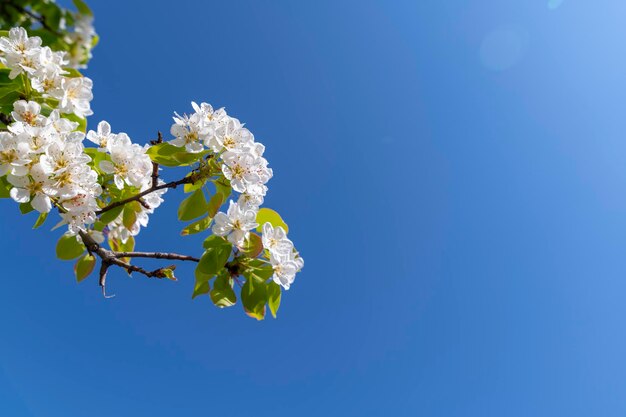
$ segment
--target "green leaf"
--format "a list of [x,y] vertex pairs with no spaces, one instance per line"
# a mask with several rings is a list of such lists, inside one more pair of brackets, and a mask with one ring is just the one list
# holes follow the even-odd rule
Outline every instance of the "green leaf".
[[231,255],[232,249],[232,244],[220,237],[216,236],[211,236],[204,241],[205,251],[200,260],[197,266],[197,270],[204,274],[211,276],[222,270]]
[[184,150],[184,148],[180,148],[165,142],[154,145],[148,148],[146,152],[150,157],[153,161],[166,166],[178,166],[178,162],[173,157],[174,153],[180,152]]
[[230,185],[230,181],[224,177],[219,178],[221,179],[215,180],[213,181],[215,185],[217,192],[221,194],[223,197],[223,201],[227,201],[230,196],[232,192],[232,188]]
[[207,212],[208,205],[203,191],[200,189],[197,190],[188,197],[182,201],[178,209],[178,216],[179,220],[186,221],[192,220],[196,218],[201,216]]
[[245,240],[242,248],[241,249],[243,253],[247,256],[251,258],[256,258],[263,250],[263,245],[262,240],[260,236],[256,234],[251,232]]
[[207,216],[195,222],[190,224],[181,230],[181,236],[186,236],[191,234],[195,234],[203,231],[207,229],[213,220],[212,217]]
[[247,279],[241,290],[241,299],[245,311],[249,316],[257,319],[258,320],[263,320],[265,315],[265,305],[268,301],[267,288],[265,283],[258,282],[252,279]]
[[45,18],[46,24],[55,29],[59,27],[60,21],[62,16],[60,8],[56,4],[52,3],[47,3],[43,5],[45,7],[40,8],[42,18]]
[[104,152],[99,151],[97,148],[85,148],[84,151],[86,153],[91,157],[92,161],[89,162],[88,165],[97,172],[102,175],[105,174],[101,171],[100,164],[103,160],[110,160],[110,156]]
[[[133,236],[130,236],[124,244],[121,240],[109,238],[108,240],[109,246],[113,251],[118,252],[133,252],[135,245],[135,241]],[[125,262],[130,262],[130,258],[120,258]]]
[[224,202],[224,195],[220,192],[215,193],[210,199],[208,203],[208,207],[207,209],[210,217],[215,217],[216,213],[217,213]]
[[36,222],[33,226],[33,229],[36,229],[43,225],[47,218],[49,213],[47,212],[45,213],[40,213],[40,214]]
[[275,319],[279,308],[281,300],[281,287],[273,281],[271,281],[267,284],[267,288],[268,304],[272,315]]
[[[184,193],[189,193],[199,189],[203,187],[206,182],[206,179],[201,179],[203,180],[199,180],[194,183],[193,184],[189,183],[184,184]],[[192,175],[192,173],[190,173],[185,176],[188,177]]]
[[221,308],[226,307],[233,306],[236,302],[236,296],[232,288],[232,279],[228,275],[228,273],[223,270],[217,277],[214,282],[213,288],[210,292],[210,297],[213,302],[216,306]]
[[58,241],[56,247],[56,255],[59,259],[66,260],[71,260],[79,257],[86,249],[82,243],[78,241],[77,236],[68,234],[64,234]]
[[131,230],[137,219],[137,213],[133,210],[126,206],[123,213],[123,218],[122,222],[125,227],[129,230]]
[[200,295],[209,293],[210,287],[209,281],[213,276],[202,273],[197,268],[195,271],[195,282],[194,291],[192,295],[192,299]]
[[[66,74],[64,74],[65,77],[74,78],[82,77],[83,75],[76,69],[71,67],[64,68],[65,72],[66,70]],[[92,148],[90,149],[94,149],[96,148]]]
[[19,206],[20,211],[22,214],[26,214],[32,212],[34,209],[29,201],[25,203],[20,203]]
[[74,270],[77,282],[80,282],[89,276],[92,272],[94,268],[96,261],[95,257],[89,254],[85,254],[85,255],[78,259],[74,267]]
[[267,208],[260,208],[257,214],[256,221],[259,225],[256,230],[261,232],[264,224],[268,222],[275,227],[282,227],[288,233],[288,227],[279,214],[275,211],[271,209]]
[[85,15],[89,16],[93,16],[93,14],[91,10],[86,3],[82,0],[72,0],[79,13]]
[[0,178],[0,198],[9,198],[10,196],[10,190],[12,186],[8,181],[5,176],[1,177]]
[[10,113],[13,109],[13,103],[21,98],[21,93],[17,91],[10,91],[0,97],[0,109],[6,113]]
[[260,282],[265,282],[273,275],[274,271],[271,265],[266,261],[259,259],[252,259],[246,263],[242,273],[248,279],[254,279]]
[[192,295],[192,299],[195,299],[197,296],[210,293],[211,288],[210,290],[210,285],[208,281],[203,281],[205,282],[196,282],[194,288],[193,294]]
[[100,215],[100,221],[105,224],[107,224],[115,220],[124,209],[124,206],[119,206],[105,212]]
[[177,279],[174,274],[174,272],[175,266],[173,266],[166,268],[162,268],[161,271],[165,276],[167,278],[173,281],[177,281]]
[[135,201],[131,201],[133,202],[127,203],[124,207],[124,209],[122,221],[123,225],[130,231],[137,220],[137,214],[143,210],[139,202]]
[[151,146],[146,152],[154,162],[156,162],[162,165],[170,167],[190,165],[202,159],[209,151],[207,150],[196,153],[191,153],[186,151],[185,148],[172,145],[170,143],[164,142]]

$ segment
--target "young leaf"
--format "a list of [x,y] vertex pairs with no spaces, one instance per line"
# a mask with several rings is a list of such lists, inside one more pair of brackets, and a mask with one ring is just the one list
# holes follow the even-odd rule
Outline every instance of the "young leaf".
[[12,187],[11,185],[6,178],[6,176],[2,176],[4,177],[0,177],[0,198],[9,198],[10,196],[10,190]]
[[124,209],[124,206],[119,206],[105,212],[101,214],[100,219],[101,223],[107,224],[116,219],[119,215]]
[[201,188],[182,201],[178,209],[178,216],[179,220],[186,221],[192,220],[196,218],[201,216],[207,212],[207,202],[203,192]]
[[265,282],[273,275],[274,271],[271,265],[266,261],[259,259],[252,259],[246,263],[246,265],[242,272],[244,276],[248,279],[254,279],[261,282]]
[[258,320],[263,320],[265,315],[265,305],[268,300],[266,283],[257,282],[255,279],[247,279],[241,290],[241,297],[245,312],[251,317],[255,318]]
[[232,281],[227,272],[223,271],[217,277],[214,282],[213,288],[210,292],[210,297],[213,302],[216,306],[221,308],[226,307],[233,306],[236,302],[236,296],[232,288],[231,281]]
[[22,214],[26,214],[32,212],[34,209],[29,201],[25,203],[20,203],[19,206],[20,211]]
[[247,256],[251,258],[256,258],[263,250],[263,245],[262,240],[260,236],[256,234],[251,232],[245,240],[242,248],[241,249],[243,253]]
[[43,225],[47,218],[49,213],[40,213],[40,214],[36,222],[33,226],[33,229],[36,229]]
[[271,209],[267,208],[260,208],[257,214],[256,221],[259,225],[257,228],[257,231],[261,232],[264,224],[268,221],[272,226],[276,227],[280,226],[288,233],[288,227],[279,214],[275,211]]
[[93,14],[91,10],[83,0],[72,0],[79,13],[85,15],[89,16],[93,16]]
[[200,272],[207,275],[212,276],[216,274],[221,270],[222,270],[229,258],[232,250],[232,244],[220,237],[216,236],[211,236],[204,241],[205,251],[198,264],[196,269]]
[[177,281],[177,279],[174,274],[174,272],[175,266],[169,266],[171,267],[161,269],[161,271],[165,276],[167,278],[173,281]]
[[122,220],[123,225],[129,230],[131,230],[134,224],[136,223],[137,219],[137,212],[132,208],[131,204],[127,204],[124,208]]
[[[203,187],[206,181],[206,179],[202,179],[202,180],[195,181],[195,183],[191,184],[190,183],[184,184],[184,193],[189,193],[199,189]],[[185,176],[188,177],[192,174],[191,173],[187,175]]]
[[92,272],[96,263],[95,257],[89,254],[85,254],[85,255],[78,259],[74,267],[74,270],[77,282],[80,282],[89,276]]
[[210,199],[208,203],[208,212],[210,217],[215,217],[216,213],[217,213],[224,202],[224,195],[220,192],[215,193]]
[[58,241],[56,247],[56,254],[59,259],[66,260],[71,260],[79,257],[86,249],[82,242],[79,242],[76,236],[68,234],[64,234]]
[[192,295],[192,299],[195,299],[197,296],[209,293],[211,289],[208,281],[203,281],[205,282],[196,282],[194,288],[193,294]]
[[213,181],[215,185],[216,189],[216,191],[222,195],[223,197],[223,201],[226,201],[230,196],[232,192],[232,188],[230,185],[230,181],[223,177],[221,178]]
[[272,315],[275,319],[279,308],[281,300],[281,287],[273,281],[270,281],[267,285],[268,305],[270,309]]
[[190,224],[181,230],[181,236],[186,236],[191,234],[195,234],[203,231],[207,229],[211,223],[213,219],[207,216],[195,222]]
[[192,299],[200,295],[205,294],[210,292],[210,286],[209,281],[213,276],[202,273],[197,268],[195,271],[195,282],[194,291],[192,295]]

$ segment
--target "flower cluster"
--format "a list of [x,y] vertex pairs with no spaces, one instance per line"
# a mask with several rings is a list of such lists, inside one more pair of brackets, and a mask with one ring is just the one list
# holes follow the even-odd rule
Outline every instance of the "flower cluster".
[[[258,226],[256,221],[257,213],[264,200],[267,190],[266,184],[273,175],[272,169],[268,167],[268,162],[263,156],[266,146],[254,140],[254,135],[237,119],[228,115],[223,107],[216,110],[209,104],[191,102],[195,113],[181,116],[176,114],[170,132],[176,138],[169,143],[184,148],[189,152],[201,152],[208,149],[220,157],[222,174],[230,181],[232,189],[240,194],[236,202],[230,201],[227,213],[220,212],[215,216],[212,231],[216,235],[225,237],[233,244],[241,248],[250,232]],[[293,281],[296,273],[302,268],[304,263],[281,227],[274,228],[267,222],[263,227],[263,242],[270,255],[270,262],[274,270],[273,280],[287,289]]]
[[220,155],[222,162],[222,170],[225,177],[229,180],[234,191],[240,193],[238,204],[242,210],[249,210],[256,211],[263,202],[267,189],[266,184],[273,175],[272,169],[268,167],[268,162],[263,156],[265,148],[263,144],[254,141],[254,136],[239,120],[228,115],[223,107],[214,111],[212,106],[206,103],[199,105],[192,101],[195,114],[181,116],[176,114],[170,133],[176,138],[169,143],[178,146],[185,147],[188,152],[200,152],[207,148]]
[[[152,187],[152,163],[150,158],[146,153],[147,145],[143,147],[131,141],[126,133],[112,133],[110,124],[104,120],[98,124],[97,131],[89,131],[86,138],[98,146],[98,150],[107,153],[110,158],[101,161],[98,168],[105,174],[113,175],[113,183],[117,189],[122,190],[127,187],[132,187],[139,193]],[[136,214],[136,221],[129,227],[124,226],[122,219],[122,213],[108,225],[110,236],[118,239],[125,243],[130,236],[136,236],[142,227],[148,226],[148,216],[163,202],[162,195],[166,192],[166,188],[147,194],[143,199],[144,205],[137,205]]]
[[[114,250],[133,251],[135,237],[148,223],[150,214],[162,204],[165,190],[184,184],[195,192],[179,207],[179,219],[190,220],[205,216],[182,230],[187,233],[207,230],[212,223],[212,232],[228,241],[230,246],[220,239],[212,240],[228,248],[230,262],[217,266],[223,269],[217,274],[246,275],[246,268],[261,268],[270,281],[263,283],[277,290],[277,284],[288,290],[305,262],[287,236],[287,228],[278,214],[262,207],[273,172],[264,156],[265,148],[239,120],[227,114],[224,108],[216,109],[206,103],[192,103],[193,114],[180,116],[176,112],[170,131],[174,138],[169,143],[159,143],[152,146],[135,144],[125,132],[113,133],[109,122],[101,121],[95,130],[86,131],[85,117],[91,115],[92,81],[68,66],[79,67],[89,59],[92,45],[97,39],[91,17],[78,14],[71,22],[75,31],[64,36],[70,52],[57,52],[44,45],[38,36],[29,37],[24,28],[12,28],[8,35],[0,38],[0,60],[4,82],[12,92],[0,98],[1,120],[6,127],[0,130],[0,185],[20,206],[22,213],[35,210],[41,213],[36,225],[41,225],[52,208],[57,208],[70,233],[90,247],[87,235],[100,244],[108,234],[110,247]],[[198,165],[184,179],[165,183],[158,176],[158,164],[166,166]],[[207,202],[200,187],[208,181],[213,181],[218,192]],[[234,190],[235,196],[225,212],[218,211]],[[245,303],[246,312],[260,317],[264,315]],[[226,290],[227,300],[213,300],[220,307],[231,300]],[[98,146],[85,149],[84,138]],[[161,271],[144,273],[149,276],[160,276]],[[104,271],[109,263],[101,254]],[[126,264],[127,270],[144,271]],[[201,261],[198,267],[210,268]],[[78,262],[92,262],[83,257]],[[270,305],[273,315],[277,306]],[[260,237],[254,230],[263,231]]]
[[0,38],[0,61],[10,70],[9,78],[14,79],[23,74],[26,95],[35,90],[45,107],[36,101],[19,100],[14,103],[11,115],[14,120],[0,136],[0,173],[7,174],[7,180],[13,187],[10,191],[11,198],[20,203],[30,203],[33,209],[46,214],[54,204],[60,208],[64,222],[68,224],[71,233],[75,233],[86,224],[93,224],[96,218],[95,212],[98,208],[96,199],[102,192],[97,173],[86,164],[92,159],[84,151],[83,145],[84,133],[77,131],[78,123],[62,116],[71,113],[81,118],[93,113],[90,108],[92,81],[84,77],[67,77],[68,72],[62,68],[67,64],[65,52],[56,52],[43,45],[39,37],[29,37],[25,29],[19,27],[9,30],[9,36]]
[[274,227],[269,223],[263,224],[263,234],[262,239],[264,248],[268,250],[270,255],[270,262],[274,270],[273,280],[278,284],[283,286],[285,289],[289,289],[294,280],[296,273],[300,271],[304,265],[304,260],[295,249],[294,245],[287,237],[285,230],[281,226]]
[[77,69],[86,68],[86,62],[92,57],[91,50],[97,39],[97,35],[93,26],[93,18],[94,17],[82,14],[77,14],[74,19],[74,31],[67,34],[66,38],[66,42],[72,46],[69,52],[69,62],[72,67]]
[[9,79],[13,79],[24,73],[30,80],[31,87],[42,95],[44,99],[51,98],[58,102],[57,108],[62,113],[72,113],[81,118],[94,114],[89,106],[92,99],[92,80],[86,77],[68,77],[68,72],[62,68],[68,64],[65,51],[52,51],[49,47],[41,45],[41,39],[35,36],[30,38],[24,28],[18,27],[9,30],[9,37],[0,37],[0,61],[10,69]]
[[14,105],[12,116],[15,122],[8,126],[8,131],[0,133],[0,174],[7,174],[7,180],[13,186],[9,193],[15,201],[21,203],[30,203],[34,209],[42,213],[49,212],[53,204],[61,208],[63,220],[69,224],[70,232],[77,233],[79,227],[95,222],[95,212],[98,208],[96,198],[102,191],[98,181],[98,174],[86,164],[92,159],[85,154],[82,142],[85,134],[75,130],[79,124],[59,116],[59,110],[53,110],[48,117],[42,116],[39,102],[19,100]]

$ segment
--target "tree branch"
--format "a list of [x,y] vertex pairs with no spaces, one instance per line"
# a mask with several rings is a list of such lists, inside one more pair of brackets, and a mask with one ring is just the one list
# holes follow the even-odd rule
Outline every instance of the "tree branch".
[[159,278],[157,279],[167,278],[165,271],[167,269],[173,270],[176,266],[169,266],[160,268],[150,271],[135,265],[130,264],[121,260],[120,258],[136,257],[160,259],[169,259],[174,260],[199,262],[199,259],[191,256],[183,255],[172,253],[150,252],[117,252],[106,249],[99,245],[88,232],[81,230],[79,234],[89,253],[97,256],[101,258],[101,266],[99,276],[99,284],[102,288],[103,294],[105,297],[109,298],[106,293],[106,276],[108,269],[111,265],[115,265],[124,269],[129,273],[136,272],[144,275],[149,278]]
[[9,113],[8,115],[4,113],[0,112],[0,122],[1,122],[7,126],[8,126],[14,122],[14,121],[11,115]]
[[[152,188],[156,187],[158,184],[159,173],[158,175],[159,168],[159,164],[153,161],[152,164],[153,168],[151,176],[152,178]],[[151,142],[152,146],[163,142],[162,134],[159,130],[157,133],[157,140]]]
[[13,8],[17,11],[26,15],[32,20],[39,22],[43,28],[49,31],[58,36],[63,36],[50,26],[46,21],[45,17],[37,14],[26,8],[14,3],[9,1],[4,4]]
[[140,201],[142,197],[158,190],[169,188],[175,188],[180,185],[196,182],[193,175],[179,180],[155,186],[154,185],[150,188],[133,196],[123,200],[112,203],[106,206],[100,210],[95,212],[97,216],[101,214],[117,207],[122,206],[133,201]]
[[174,253],[150,252],[114,252],[115,257],[120,258],[129,258],[136,257],[143,258],[166,259],[174,260],[185,261],[199,262],[199,258],[194,257],[186,255],[182,255]]

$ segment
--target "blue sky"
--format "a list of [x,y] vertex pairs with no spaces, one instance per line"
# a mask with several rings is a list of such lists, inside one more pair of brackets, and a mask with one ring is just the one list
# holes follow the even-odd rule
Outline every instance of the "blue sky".
[[[281,211],[307,264],[285,297],[277,318],[258,322],[246,317],[239,307],[217,311],[206,297],[192,301],[193,270],[180,267],[178,283],[129,278],[117,270],[108,279],[115,299],[103,300],[94,278],[76,285],[71,264],[55,260],[54,245],[59,233],[32,229],[33,217],[20,217],[12,201],[0,201],[1,252],[4,278],[0,298],[0,414],[8,416],[339,416],[623,416],[626,411],[626,118],[624,112],[626,61],[623,18],[626,5],[619,1],[322,1],[152,2],[96,1],[91,2],[101,40],[86,74],[95,80],[92,127],[103,118],[141,143],[170,128],[172,111],[191,111],[190,100],[207,101],[240,118],[268,148],[266,154],[275,173],[266,205]],[[138,240],[138,248],[197,253],[200,239],[179,240],[175,213],[180,194],[173,190]]]

